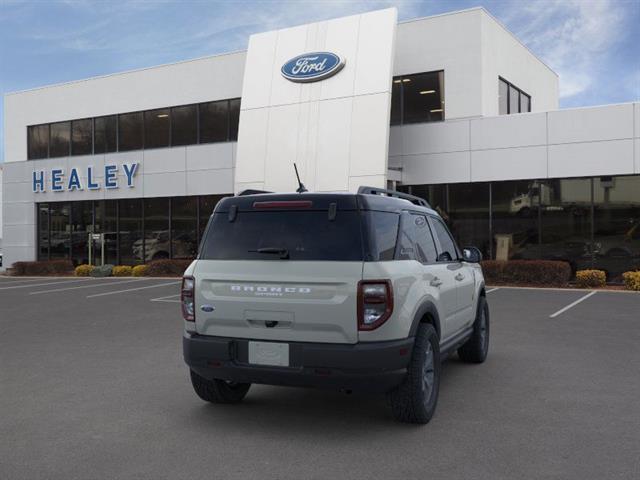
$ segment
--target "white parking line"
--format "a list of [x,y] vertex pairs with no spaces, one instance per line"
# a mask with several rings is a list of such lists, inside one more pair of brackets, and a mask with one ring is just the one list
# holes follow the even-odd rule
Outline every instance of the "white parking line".
[[182,302],[178,299],[173,299],[174,297],[178,297],[182,294],[179,293],[177,294],[171,295],[152,299],[149,301],[156,302],[179,303],[181,303]]
[[128,292],[152,288],[160,287],[164,286],[175,285],[182,280],[178,280],[173,282],[161,284],[151,285],[123,290],[106,292],[92,295],[88,295],[87,298],[91,298]]
[[500,287],[496,287],[486,291],[485,293],[491,293],[496,291],[500,289]]
[[34,284],[33,283],[0,287],[0,290],[16,289],[19,288],[35,287],[51,285],[64,285],[73,283],[86,282],[90,282],[92,279],[82,279],[80,280],[62,281]]
[[28,294],[32,295],[59,292],[63,291],[79,289],[96,287],[101,286],[107,286],[128,283],[145,281],[142,279],[134,279],[136,280],[114,281],[102,282],[98,283],[94,281],[92,285],[85,285],[65,288],[61,288],[39,291],[31,292]]
[[593,291],[588,294],[582,297],[568,305],[556,312],[552,314],[549,318],[554,318],[565,312],[583,301],[599,292]]

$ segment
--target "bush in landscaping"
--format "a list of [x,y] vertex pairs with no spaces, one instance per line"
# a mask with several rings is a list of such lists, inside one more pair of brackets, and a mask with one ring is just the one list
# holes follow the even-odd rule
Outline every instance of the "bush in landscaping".
[[606,274],[603,270],[590,269],[585,270],[578,270],[576,273],[576,285],[581,288],[602,287],[606,285]]
[[132,271],[132,275],[135,277],[139,277],[146,276],[147,274],[148,266],[146,265],[137,265],[133,267]]
[[94,266],[93,265],[85,264],[80,264],[82,265],[78,265],[75,269],[75,275],[78,276],[90,276],[94,268]]
[[481,263],[485,280],[487,284],[514,284],[542,286],[566,286],[571,278],[571,265],[567,262],[561,261],[539,260],[514,260],[506,261],[488,260]]
[[182,276],[184,272],[193,261],[187,259],[183,260],[173,259],[162,259],[153,261],[148,264],[147,276]]
[[628,290],[640,291],[640,271],[632,271],[623,273],[623,279],[625,287]]
[[91,275],[93,277],[106,277],[110,276],[114,267],[113,265],[106,264],[108,265],[98,266],[97,266],[92,270]]
[[132,270],[133,270],[131,266],[127,266],[121,265],[122,266],[117,266],[113,267],[113,269],[111,273],[113,277],[124,277],[131,276],[132,274]]
[[13,263],[12,270],[13,275],[25,275],[29,276],[34,275],[52,275],[67,274],[73,272],[74,269],[71,260],[50,260],[48,261],[39,261],[17,262]]

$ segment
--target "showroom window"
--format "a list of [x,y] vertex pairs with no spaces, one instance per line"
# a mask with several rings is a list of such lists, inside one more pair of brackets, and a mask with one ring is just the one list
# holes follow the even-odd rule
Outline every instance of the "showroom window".
[[117,152],[117,116],[115,115],[108,116],[98,117],[94,119],[94,154]]
[[394,77],[392,87],[391,125],[397,125],[441,121],[445,119],[444,82],[444,70],[435,72],[421,73]]
[[143,143],[143,112],[135,112],[131,113],[118,115],[118,151],[125,151],[142,149]]
[[27,126],[28,160],[73,155],[96,154],[144,149],[160,148],[218,142],[237,141],[240,111],[240,98],[150,110],[31,126]]
[[200,143],[222,142],[227,140],[229,135],[229,108],[228,101],[213,102],[203,103],[199,105],[200,117]]
[[609,282],[620,282],[623,271],[640,270],[640,175],[630,176],[604,176],[600,177],[520,180],[479,183],[402,186],[401,190],[426,199],[439,212],[460,245],[473,245],[479,247],[486,258],[498,258],[532,260],[538,259],[566,261],[574,272],[580,269],[595,268],[605,270]]
[[49,141],[49,124],[33,126],[28,127],[28,159],[39,159],[48,157]]
[[71,126],[72,131],[71,136],[72,141],[71,146],[71,155],[88,155],[93,153],[93,144],[92,146],[93,138],[92,132],[93,126],[93,122],[91,118],[87,119],[77,120],[72,121]]
[[49,155],[49,157],[58,157],[69,156],[70,150],[71,122],[60,122],[51,124],[50,125]]
[[70,258],[75,264],[88,263],[89,242],[92,242],[93,255],[92,264],[99,264],[101,260],[102,246],[99,240],[90,239],[90,233],[103,234],[105,262],[111,264],[134,265],[161,258],[192,259],[197,255],[198,246],[211,213],[223,195],[168,197],[156,198],[42,203],[37,205],[38,247],[38,259],[43,260],[54,258]]
[[527,94],[523,91],[503,78],[499,77],[499,114],[501,115],[505,114],[526,113],[531,111],[531,96]]
[[171,144],[174,146],[179,146],[193,144],[197,143],[198,135],[198,124],[197,105],[188,105],[186,106],[175,107],[171,109]]

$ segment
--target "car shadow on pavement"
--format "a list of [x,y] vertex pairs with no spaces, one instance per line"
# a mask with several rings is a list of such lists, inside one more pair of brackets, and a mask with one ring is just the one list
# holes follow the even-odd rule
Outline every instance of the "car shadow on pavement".
[[[237,405],[216,405],[204,403],[196,404],[192,408],[185,410],[189,417],[188,421],[198,428],[221,429],[225,427],[264,431],[274,435],[281,434],[290,434],[295,431],[308,432],[312,425],[314,434],[322,434],[333,435],[336,431],[351,432],[346,434],[360,435],[388,428],[394,424],[406,429],[408,425],[395,422],[392,415],[384,394],[348,393],[319,389],[253,385],[243,402]],[[443,364],[443,374],[440,390],[440,401],[446,401],[450,389],[455,383],[459,375],[473,375],[473,371],[454,356]],[[441,403],[432,422],[437,422],[439,414],[445,409]]]

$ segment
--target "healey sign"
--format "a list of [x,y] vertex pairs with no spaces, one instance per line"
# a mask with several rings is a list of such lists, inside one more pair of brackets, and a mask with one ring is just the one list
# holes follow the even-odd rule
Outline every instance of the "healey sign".
[[282,66],[281,71],[283,77],[293,82],[299,82],[304,83],[318,81],[331,77],[340,71],[345,66],[345,59],[340,57],[336,54],[329,52],[314,52],[297,56],[289,60]]
[[81,190],[98,190],[102,188],[111,189],[116,189],[120,187],[118,173],[121,171],[125,178],[127,187],[134,187],[134,178],[138,169],[138,163],[132,163],[128,164],[116,165],[109,164],[104,166],[104,170],[100,171],[92,166],[89,166],[82,170],[83,176],[81,177],[78,168],[72,168],[66,176],[64,169],[60,168],[48,171],[42,170],[35,170],[32,174],[32,190],[34,193],[45,192],[49,189],[54,192]]

